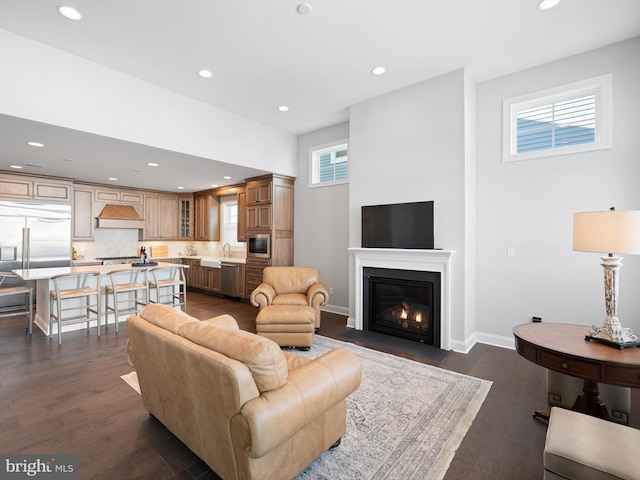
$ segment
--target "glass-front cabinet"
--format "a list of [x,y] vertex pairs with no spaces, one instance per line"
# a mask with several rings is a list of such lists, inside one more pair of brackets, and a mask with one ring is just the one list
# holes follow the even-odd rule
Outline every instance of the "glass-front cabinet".
[[193,196],[184,197],[180,196],[179,199],[179,239],[184,240],[191,240],[194,238],[193,231]]

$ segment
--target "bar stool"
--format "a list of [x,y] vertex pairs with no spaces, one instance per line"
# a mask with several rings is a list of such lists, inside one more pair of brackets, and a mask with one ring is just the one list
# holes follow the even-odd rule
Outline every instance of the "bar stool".
[[151,277],[149,280],[149,287],[150,291],[155,291],[155,300],[150,297],[150,303],[158,303],[181,307],[186,313],[186,282],[182,266],[164,266],[160,267],[155,267],[150,269]]
[[[50,308],[49,331],[51,336],[53,323],[57,321],[58,331],[58,343],[61,344],[63,325],[86,322],[89,330],[91,320],[97,320],[97,335],[100,336],[101,314],[100,273],[96,271],[85,271],[87,272],[62,274],[51,277],[55,289],[50,291]],[[66,313],[70,314],[65,317]]]
[[[113,271],[109,274],[110,280],[110,284],[105,285],[105,328],[108,328],[109,315],[111,311],[114,315],[115,319],[115,329],[118,333],[118,319],[120,314],[128,314],[132,313],[137,314],[143,307],[149,303],[149,290],[147,274],[147,270],[138,268],[131,267]],[[110,306],[110,295],[113,300],[113,306]]]
[[23,304],[0,306],[0,317],[6,317],[20,315],[26,315],[26,324],[29,334],[32,334],[33,316],[33,289],[29,286],[17,275],[11,272],[0,272],[0,298],[10,297],[22,295],[24,300]]

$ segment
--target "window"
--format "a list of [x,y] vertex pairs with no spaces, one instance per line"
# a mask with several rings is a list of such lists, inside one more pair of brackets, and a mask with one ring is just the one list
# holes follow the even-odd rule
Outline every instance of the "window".
[[228,243],[231,245],[238,244],[237,236],[238,216],[238,210],[237,197],[234,195],[220,197],[221,225],[221,236],[220,240],[222,244]]
[[611,76],[610,74],[504,101],[504,143],[503,162],[514,161],[611,148]]
[[310,178],[310,187],[340,184],[348,182],[348,145],[345,140],[337,144],[326,145],[321,147],[312,148],[310,152],[311,162],[310,169],[311,173]]

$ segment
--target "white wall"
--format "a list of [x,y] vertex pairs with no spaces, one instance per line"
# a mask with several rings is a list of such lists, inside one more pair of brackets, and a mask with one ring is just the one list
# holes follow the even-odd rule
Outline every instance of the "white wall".
[[[640,209],[640,123],[638,119],[640,108],[640,37],[480,84],[477,89],[477,329],[480,340],[513,346],[512,327],[530,321],[532,316],[541,316],[544,322],[583,324],[600,324],[605,317],[603,277],[598,254],[572,252],[572,213],[581,211],[606,210],[613,205],[619,210]],[[502,164],[502,103],[504,99],[607,73],[613,74],[613,148],[608,150]],[[640,332],[640,256],[627,256],[623,262],[618,314],[623,324]],[[507,247],[515,248],[516,258],[507,258]]]
[[344,184],[313,188],[309,188],[310,162],[310,148],[319,146],[349,138],[349,123],[344,123],[323,129],[298,137],[298,177],[295,184],[295,202],[294,265],[313,265],[320,269],[322,280],[327,288],[333,288],[329,303],[322,309],[346,315],[348,311],[349,299],[348,264],[348,221],[349,184]]
[[297,175],[296,136],[222,110],[67,53],[4,30],[0,29],[0,91],[2,95],[0,113],[173,151],[293,176]]
[[[474,286],[465,281],[466,198],[465,193],[466,145],[466,128],[472,126],[465,122],[465,98],[467,77],[462,69],[353,106],[350,112],[350,137],[349,246],[361,247],[361,220],[360,209],[362,205],[434,200],[435,216],[434,231],[436,247],[457,251],[452,261],[451,336],[458,349],[464,349],[464,341],[473,333],[473,325],[465,322],[465,288]],[[353,290],[350,296],[350,316],[354,314]]]

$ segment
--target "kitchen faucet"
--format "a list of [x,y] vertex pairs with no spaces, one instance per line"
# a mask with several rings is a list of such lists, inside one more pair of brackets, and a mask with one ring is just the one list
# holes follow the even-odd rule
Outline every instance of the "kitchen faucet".
[[[231,247],[229,243],[225,243],[223,247],[223,257],[231,257]],[[226,253],[227,249],[228,246],[228,254]]]

